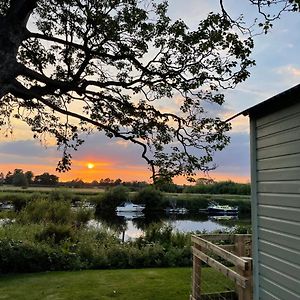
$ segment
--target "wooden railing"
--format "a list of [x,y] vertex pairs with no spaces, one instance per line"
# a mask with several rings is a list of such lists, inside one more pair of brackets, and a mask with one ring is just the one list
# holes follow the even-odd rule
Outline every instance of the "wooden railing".
[[[236,293],[239,300],[252,300],[252,274],[251,235],[243,235],[215,234],[213,235],[203,235],[197,236],[193,234],[192,238],[193,268],[192,289],[192,294],[189,300],[198,300],[205,299],[205,295],[201,291],[201,262],[203,262],[222,273],[231,280],[235,282],[236,288]],[[219,262],[217,258],[221,258],[234,267],[225,266],[222,262]]]

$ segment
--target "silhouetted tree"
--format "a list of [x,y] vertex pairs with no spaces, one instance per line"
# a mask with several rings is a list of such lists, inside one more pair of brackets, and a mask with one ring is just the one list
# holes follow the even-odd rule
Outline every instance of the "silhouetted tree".
[[[220,120],[216,114],[206,114],[203,106],[205,102],[221,105],[224,101],[223,89],[234,88],[249,76],[248,68],[255,63],[249,57],[253,47],[251,28],[245,28],[242,18],[232,18],[220,0],[221,12],[212,12],[200,22],[196,30],[191,31],[182,20],[172,21],[167,15],[167,2],[144,0],[104,0],[100,1],[58,0],[2,0],[0,4],[0,74],[1,124],[5,126],[13,116],[27,123],[37,139],[45,133],[51,134],[56,138],[58,147],[63,148],[63,157],[58,166],[58,170],[69,170],[71,162],[70,149],[76,149],[83,142],[78,133],[90,130],[91,126],[107,135],[131,142],[141,147],[141,154],[150,166],[154,181],[162,176],[193,175],[195,170],[207,170],[213,168],[212,155],[214,151],[221,150],[229,143],[226,133],[230,126]],[[249,0],[253,5],[257,5],[265,21],[259,24],[266,32],[277,15],[270,15],[265,9],[278,4],[279,12],[299,9],[299,1],[285,0]],[[167,112],[166,107],[173,108]]]
[[35,176],[34,181],[35,184],[45,185],[50,186],[57,185],[59,179],[58,176],[50,174],[46,172],[40,175]]

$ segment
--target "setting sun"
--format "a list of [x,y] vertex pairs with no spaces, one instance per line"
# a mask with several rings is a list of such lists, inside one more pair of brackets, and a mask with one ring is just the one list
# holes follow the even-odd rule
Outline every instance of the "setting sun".
[[93,169],[94,168],[94,164],[92,163],[88,163],[87,166],[88,169]]

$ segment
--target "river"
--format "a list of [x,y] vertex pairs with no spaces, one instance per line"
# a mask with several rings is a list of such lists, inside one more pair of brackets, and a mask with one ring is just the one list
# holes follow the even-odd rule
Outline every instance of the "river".
[[206,233],[210,233],[218,231],[228,231],[234,229],[237,225],[244,226],[250,226],[250,215],[242,216],[209,216],[206,214],[168,214],[164,213],[158,214],[151,214],[145,215],[140,213],[136,215],[132,213],[128,214],[124,213],[123,215],[97,216],[96,218],[89,221],[88,226],[94,228],[105,226],[119,234],[122,239],[126,241],[132,239],[143,236],[145,230],[152,224],[159,224],[160,226],[169,225],[174,229],[172,230],[185,233],[191,232]]

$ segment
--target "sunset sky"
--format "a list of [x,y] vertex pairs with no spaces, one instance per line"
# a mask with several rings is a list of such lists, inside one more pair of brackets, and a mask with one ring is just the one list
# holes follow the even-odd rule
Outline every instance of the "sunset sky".
[[[222,109],[221,114],[225,119],[237,113],[293,86],[300,82],[300,14],[287,13],[275,23],[274,27],[268,35],[262,35],[255,38],[255,49],[252,56],[256,61],[256,66],[251,69],[251,77],[244,83],[240,85],[234,90],[226,91],[226,102]],[[73,156],[73,163],[71,172],[57,174],[62,181],[78,178],[88,181],[97,180],[108,177],[115,179],[120,178],[125,181],[130,180],[149,181],[150,173],[145,162],[141,157],[140,149],[126,142],[107,138],[99,133],[88,136],[85,143]],[[43,145],[33,140],[29,128],[20,123],[14,123],[14,133],[6,138],[3,129],[0,139],[0,172],[6,173],[19,167],[25,171],[30,170],[36,175],[46,172],[54,174],[60,155],[51,139],[46,139]],[[249,162],[249,137],[248,118],[240,117],[232,122],[233,129],[231,133],[231,144],[227,149],[215,155],[215,162],[219,167],[209,175],[214,179],[219,180],[230,179],[242,182],[248,182],[250,177]],[[191,28],[195,28],[197,24],[208,12],[216,9],[219,1],[215,0],[206,1],[202,0],[169,0],[170,4],[169,15],[173,18],[183,18]],[[255,11],[249,7],[240,7],[242,1],[229,0],[225,2],[229,11],[236,15],[242,11],[250,19],[255,17]],[[177,179],[178,183],[183,183],[182,179]],[[203,178],[203,173],[198,175]],[[88,167],[89,163],[94,165]]]

